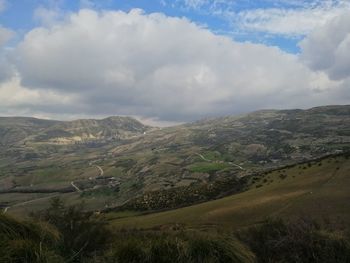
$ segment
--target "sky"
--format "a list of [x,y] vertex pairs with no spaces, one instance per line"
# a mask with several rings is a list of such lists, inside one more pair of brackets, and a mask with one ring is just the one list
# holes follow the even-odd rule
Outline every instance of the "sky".
[[261,109],[275,109],[308,108],[321,105],[340,104],[350,104],[350,0],[264,0],[172,0],[0,0],[0,116],[27,116],[56,119],[99,118],[114,115],[124,115],[133,116],[148,124],[163,126],[192,121],[203,118],[243,113]]

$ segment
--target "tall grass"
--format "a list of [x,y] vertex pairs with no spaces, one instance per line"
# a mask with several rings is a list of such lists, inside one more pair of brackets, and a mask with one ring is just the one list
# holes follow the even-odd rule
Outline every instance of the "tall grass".
[[343,233],[333,230],[307,218],[303,218],[293,221],[284,221],[280,219],[269,219],[265,222],[261,224],[239,232],[238,235],[240,239],[247,243],[258,258],[258,262],[265,263],[275,262],[312,263],[316,262],[325,263],[343,263],[350,262],[350,244],[349,240]]
[[132,231],[125,234],[120,233],[121,238],[113,244],[101,261],[102,262],[118,262],[122,263],[131,262],[150,263],[154,262],[165,263],[181,262],[198,263],[210,263],[251,262],[255,262],[255,257],[248,247],[247,247],[235,238],[226,238],[215,235],[211,235],[193,231],[187,232],[166,232],[160,233],[152,231],[145,233],[137,231]]
[[47,224],[48,223],[21,222],[5,215],[0,215],[0,262],[7,262],[11,263],[24,262],[52,262],[54,263],[63,262],[63,258],[55,252],[54,248],[60,238],[59,232],[53,227]]
[[326,263],[345,263],[350,262],[350,240],[342,233],[330,227],[330,222],[326,225],[304,218],[294,221],[284,221],[280,219],[270,219],[260,224],[236,232],[216,233],[180,228],[166,230],[162,228],[150,230],[115,230],[107,228],[104,221],[90,213],[83,212],[80,207],[67,207],[58,199],[52,201],[51,207],[36,216],[36,221],[20,221],[6,215],[0,215],[0,263],[64,263],[72,262],[93,263],[211,263],[309,263],[313,262]]

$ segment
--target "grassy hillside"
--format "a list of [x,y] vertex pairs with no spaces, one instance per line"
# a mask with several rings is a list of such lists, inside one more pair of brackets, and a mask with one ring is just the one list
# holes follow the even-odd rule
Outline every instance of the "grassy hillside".
[[336,221],[340,224],[350,224],[350,208],[349,204],[350,196],[350,159],[345,157],[331,157],[320,161],[302,165],[297,165],[287,169],[278,170],[254,177],[248,191],[220,199],[184,208],[158,213],[120,218],[118,213],[112,213],[108,215],[113,225],[117,227],[142,228],[149,228],[164,225],[182,224],[189,227],[202,228],[210,227],[238,228],[259,222],[269,217],[281,217],[287,218],[303,216],[309,216],[315,218],[328,218]]
[[171,263],[175,262],[188,263],[218,262],[229,263],[245,263],[300,262],[347,263],[350,259],[350,246],[349,237],[344,229],[338,228],[328,222],[323,222],[302,218],[291,220],[271,219],[250,227],[233,231],[204,231],[185,228],[178,225],[170,229],[163,228],[150,230],[126,229],[119,230],[107,225],[104,217],[98,214],[82,212],[82,206],[67,206],[57,197],[52,200],[49,208],[39,213],[34,213],[29,220],[19,220],[13,217],[0,214],[0,262],[52,262],[56,263],[71,262],[89,263],[93,262],[148,263]]

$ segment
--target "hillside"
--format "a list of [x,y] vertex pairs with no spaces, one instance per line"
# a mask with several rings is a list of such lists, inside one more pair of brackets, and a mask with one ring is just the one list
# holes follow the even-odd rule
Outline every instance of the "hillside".
[[350,194],[348,190],[350,186],[350,160],[349,155],[346,157],[342,156],[326,158],[322,160],[277,170],[251,178],[250,189],[244,192],[213,201],[165,212],[134,216],[125,212],[107,214],[111,223],[117,227],[141,228],[168,227],[175,225],[182,225],[189,228],[231,228],[236,229],[254,224],[271,217],[291,219],[301,217],[308,217],[320,220],[325,219],[343,226],[350,224],[350,208],[348,204]]
[[16,117],[0,117],[0,143],[3,147],[10,146],[21,146],[21,144],[34,142],[58,144],[72,144],[76,142],[85,142],[101,140],[112,140],[125,139],[129,137],[141,134],[148,130],[149,128],[138,121],[130,117],[122,117],[116,116],[100,120],[88,119],[84,119],[72,121],[65,121],[43,120],[34,118]]
[[1,148],[18,144],[26,138],[37,134],[55,124],[59,122],[56,121],[42,120],[34,118],[14,117],[0,117],[0,142]]
[[[30,123],[30,133],[22,135],[14,144],[3,147],[0,153],[0,203],[4,207],[11,207],[8,212],[19,213],[44,206],[51,195],[59,195],[73,203],[86,202],[88,209],[97,210],[116,207],[150,196],[157,199],[163,198],[163,191],[172,191],[171,200],[167,200],[159,209],[171,202],[173,208],[209,200],[241,190],[241,178],[273,169],[330,155],[350,151],[350,106],[327,106],[303,110],[264,110],[238,116],[229,116],[198,121],[193,123],[160,129],[146,126],[131,118],[125,117],[112,117],[101,120],[80,120],[68,122],[46,122],[36,126]],[[5,118],[0,126],[5,127],[13,120]],[[191,202],[187,201],[187,192],[191,192]],[[177,192],[183,193],[179,199]],[[226,182],[230,183],[220,187]]]
[[78,120],[67,122],[61,122],[52,126],[35,136],[33,140],[36,142],[47,143],[66,144],[96,142],[126,139],[130,137],[142,134],[150,128],[132,118],[128,117],[110,117],[101,120],[87,119]]
[[[49,209],[36,213],[28,220],[18,219],[6,215],[0,214],[1,258],[6,262],[26,259],[29,262],[45,261],[54,262],[65,262],[77,255],[76,250],[80,249],[78,262],[102,262],[113,262],[117,260],[123,262],[174,262],[174,257],[180,262],[348,262],[350,257],[350,245],[347,233],[350,220],[348,201],[350,196],[348,190],[350,182],[350,161],[349,154],[343,154],[323,159],[283,168],[250,177],[247,191],[217,200],[166,212],[144,215],[131,211],[104,214],[82,212],[81,206],[67,207],[58,199],[52,200]],[[24,244],[18,246],[12,244]]]

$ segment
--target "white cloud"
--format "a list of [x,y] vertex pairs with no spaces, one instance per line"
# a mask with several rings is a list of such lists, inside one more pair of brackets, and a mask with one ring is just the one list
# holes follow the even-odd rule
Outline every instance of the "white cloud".
[[286,37],[299,37],[307,35],[316,28],[325,24],[345,11],[350,12],[350,0],[312,0],[308,1],[298,0],[267,0],[262,3],[260,8],[251,8],[255,5],[250,1],[211,0],[176,0],[178,6],[201,12],[202,15],[213,16],[226,20],[231,26],[232,34],[250,33],[255,32],[276,35],[282,35]]
[[183,3],[186,7],[196,9],[200,8],[205,5],[208,4],[209,0],[183,0],[184,3]]
[[3,115],[34,115],[40,113],[44,113],[50,115],[59,113],[61,108],[68,105],[72,107],[76,101],[76,97],[71,95],[65,95],[55,91],[49,90],[35,90],[24,87],[20,84],[20,80],[18,75],[14,75],[12,78],[0,83],[0,113]]
[[300,45],[302,49],[302,58],[306,64],[310,66],[314,70],[318,70],[325,71],[329,76],[331,78],[335,80],[341,80],[350,77],[350,19],[349,12],[344,12],[343,15],[337,17],[330,21],[325,25],[318,28],[303,40]]
[[80,6],[83,8],[94,8],[96,4],[91,0],[80,0]]
[[[140,10],[133,10],[128,13],[120,11],[110,11],[98,12],[90,10],[82,10],[70,15],[61,22],[34,29],[27,33],[23,40],[13,52],[21,85],[5,83],[0,90],[0,99],[9,101],[0,111],[19,110],[24,108],[37,114],[68,114],[75,116],[83,113],[87,115],[133,115],[151,121],[186,121],[208,116],[230,114],[264,108],[307,107],[322,104],[339,102],[337,82],[330,81],[323,72],[315,73],[302,64],[296,55],[287,54],[276,48],[256,44],[236,42],[227,37],[217,35],[183,18],[168,17],[162,14],[145,14]],[[16,94],[21,94],[20,101],[16,101]]]
[[63,15],[62,11],[58,8],[48,8],[40,6],[34,10],[34,14],[33,15],[35,20],[44,25],[53,25],[63,17]]
[[221,13],[230,20],[234,27],[238,27],[241,30],[248,30],[268,33],[271,34],[278,34],[293,37],[306,35],[316,28],[326,24],[327,23],[345,12],[350,12],[350,3],[347,1],[311,1],[305,4],[305,0],[303,5],[296,8],[291,8],[281,7],[254,9],[241,11],[237,13],[228,11]]
[[5,46],[6,42],[10,40],[15,34],[13,31],[4,27],[3,28],[0,24],[0,49],[4,44]]
[[7,7],[7,3],[8,5],[7,0],[0,0],[0,13],[4,11]]

